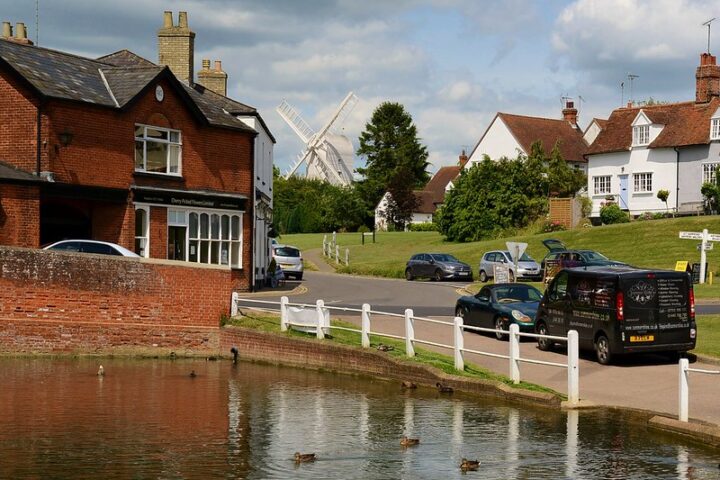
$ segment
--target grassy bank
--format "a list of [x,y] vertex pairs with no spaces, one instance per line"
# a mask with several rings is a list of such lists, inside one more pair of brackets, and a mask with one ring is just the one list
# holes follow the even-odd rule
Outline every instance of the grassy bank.
[[701,354],[710,356],[720,358],[720,315],[701,315],[696,318],[698,333],[698,338],[696,348],[693,352],[697,354]]

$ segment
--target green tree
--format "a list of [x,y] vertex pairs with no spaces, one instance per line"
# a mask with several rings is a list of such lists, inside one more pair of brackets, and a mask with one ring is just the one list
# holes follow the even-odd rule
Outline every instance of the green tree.
[[669,213],[669,208],[667,202],[667,201],[669,197],[669,190],[663,189],[662,189],[657,192],[657,198],[666,204],[666,213]]
[[553,148],[547,161],[547,172],[550,192],[554,192],[561,197],[566,197],[575,196],[578,191],[587,185],[587,176],[581,171],[572,167],[564,160],[560,151],[558,143],[556,143]]
[[[430,177],[426,171],[428,154],[426,147],[421,144],[417,135],[417,130],[410,115],[400,103],[384,102],[376,108],[359,139],[360,147],[356,153],[365,158],[365,167],[356,169],[365,178],[356,184],[357,191],[363,199],[367,210],[371,213],[379,201],[387,190],[391,182],[403,192],[423,187]],[[402,216],[408,215],[412,212],[403,212]],[[408,206],[400,205],[400,209]]]

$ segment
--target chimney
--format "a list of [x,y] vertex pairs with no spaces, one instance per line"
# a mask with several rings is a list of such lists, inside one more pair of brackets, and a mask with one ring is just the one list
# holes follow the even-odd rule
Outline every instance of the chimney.
[[15,34],[13,37],[13,29],[10,22],[5,21],[7,22],[3,22],[2,29],[2,39],[18,43],[29,45],[33,45],[33,42],[27,38],[27,30],[24,23],[18,21],[14,30]]
[[179,80],[192,84],[194,81],[194,43],[195,33],[190,30],[188,25],[187,12],[179,12],[178,25],[174,27],[173,20],[173,15],[171,11],[164,11],[163,27],[158,30],[158,54],[159,64],[168,66],[173,73]]
[[210,69],[210,59],[203,59],[202,64],[203,68],[198,74],[198,83],[210,90],[223,96],[227,96],[227,83],[228,75],[222,69],[222,65],[220,60],[215,60],[214,69]]
[[5,39],[9,39],[13,35],[12,31],[12,27],[10,22],[6,21],[2,23],[2,38]]
[[562,111],[563,119],[570,123],[573,128],[577,128],[577,122],[578,110],[574,106],[574,101],[566,100],[565,107]]
[[716,65],[716,57],[708,53],[703,53],[700,57],[700,65],[696,70],[696,103],[705,103],[710,102],[712,98],[720,96],[720,67]]
[[466,153],[465,149],[463,149],[459,157],[459,160],[458,165],[462,168],[460,169],[464,168],[467,163],[469,159]]

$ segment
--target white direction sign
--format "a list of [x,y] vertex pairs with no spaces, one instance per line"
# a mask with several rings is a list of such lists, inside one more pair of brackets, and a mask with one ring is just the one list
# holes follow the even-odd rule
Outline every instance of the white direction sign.
[[720,242],[720,234],[708,234],[708,239],[709,241],[713,241]]
[[506,242],[506,246],[509,252],[514,263],[517,265],[517,263],[524,253],[528,245],[527,243],[519,242]]
[[[705,246],[705,251],[709,251],[713,250],[714,244],[712,243],[706,243]],[[703,248],[703,244],[701,243],[696,245],[698,251],[699,251]]]
[[710,234],[706,228],[701,232],[679,232],[679,239],[689,239],[700,240],[703,242],[697,246],[701,253],[700,266],[700,277],[699,281],[701,284],[705,283],[705,279],[706,251],[712,250],[713,244],[709,241],[720,241],[720,234]]
[[702,240],[703,238],[703,232],[685,232],[681,231],[679,234],[679,238],[684,239],[691,239]]

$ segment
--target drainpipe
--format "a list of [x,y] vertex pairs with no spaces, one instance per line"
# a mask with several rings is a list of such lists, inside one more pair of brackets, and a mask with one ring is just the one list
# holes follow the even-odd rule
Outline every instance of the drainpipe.
[[37,113],[36,126],[37,130],[36,141],[36,176],[40,177],[41,173],[41,140],[42,118],[42,103],[40,100],[37,107]]
[[680,191],[679,182],[679,156],[680,152],[678,147],[674,147],[674,149],[676,153],[676,203],[675,212],[677,213],[679,210],[679,189]]
[[251,185],[251,192],[248,204],[252,207],[251,236],[251,243],[252,247],[251,254],[251,264],[250,271],[251,277],[250,279],[251,291],[257,291],[256,278],[256,274],[255,270],[256,266],[256,232],[257,217],[256,206],[256,171],[255,173],[256,161],[255,154],[256,150],[255,145],[258,139],[257,133],[253,138],[251,144],[251,168],[250,166],[252,180]]

